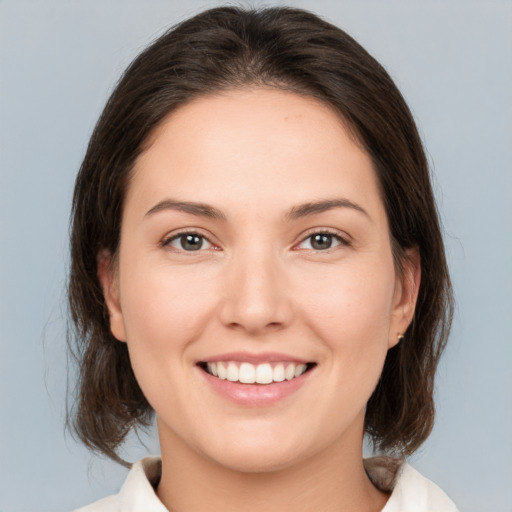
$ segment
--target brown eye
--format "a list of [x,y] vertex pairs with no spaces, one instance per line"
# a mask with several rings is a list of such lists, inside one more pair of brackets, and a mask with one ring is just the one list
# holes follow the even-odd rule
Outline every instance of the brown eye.
[[211,243],[203,236],[196,233],[182,233],[173,237],[164,243],[166,246],[170,246],[176,249],[189,252],[198,251],[202,249],[206,249],[211,248]]
[[347,241],[340,236],[335,234],[323,232],[318,232],[320,233],[315,233],[307,237],[299,244],[298,249],[305,249],[317,251],[323,251],[343,245],[349,245]]
[[316,234],[311,236],[311,247],[316,250],[323,250],[328,249],[332,246],[333,242],[333,236],[328,234]]

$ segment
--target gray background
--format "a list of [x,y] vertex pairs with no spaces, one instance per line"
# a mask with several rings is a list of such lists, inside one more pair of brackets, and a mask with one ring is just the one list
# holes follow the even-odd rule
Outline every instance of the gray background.
[[[0,495],[0,512],[69,510],[117,490],[126,471],[110,462],[92,457],[64,431],[66,382],[65,311],[64,288],[66,279],[68,214],[73,181],[94,123],[118,76],[132,58],[166,27],[217,2],[168,0],[50,1],[0,0]],[[437,384],[438,420],[432,436],[411,462],[446,490],[464,511],[512,511],[512,174],[512,3],[508,1],[378,1],[292,0],[287,4],[312,9],[348,31],[384,64],[405,95],[417,119],[434,168],[436,192],[445,228],[448,253],[458,304],[452,336],[440,368]],[[137,439],[130,439],[125,455],[133,460],[146,454]],[[155,439],[147,439],[148,451],[159,450]]]

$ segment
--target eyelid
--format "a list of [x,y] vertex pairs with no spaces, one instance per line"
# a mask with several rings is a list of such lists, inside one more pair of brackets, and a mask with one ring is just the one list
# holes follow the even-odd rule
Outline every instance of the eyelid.
[[[181,253],[195,253],[203,252],[207,250],[218,250],[220,249],[218,245],[212,241],[212,236],[205,234],[203,230],[198,228],[191,227],[189,228],[182,228],[171,232],[165,235],[160,242],[160,246],[164,248],[171,248]],[[205,249],[201,248],[200,250],[194,251],[188,251],[170,246],[171,242],[178,239],[183,236],[188,234],[193,234],[198,236],[202,238],[206,241],[212,246]]]
[[328,252],[332,249],[337,249],[334,247],[321,251],[313,249],[301,249],[297,247],[304,242],[309,238],[315,235],[323,234],[333,236],[340,242],[340,246],[350,247],[351,243],[351,237],[344,232],[333,228],[323,228],[312,228],[301,234],[299,240],[293,245],[293,249],[298,248],[297,250],[312,250],[316,252]]

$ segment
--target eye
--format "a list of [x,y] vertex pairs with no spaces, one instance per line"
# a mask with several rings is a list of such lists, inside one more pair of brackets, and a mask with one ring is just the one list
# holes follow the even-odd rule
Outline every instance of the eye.
[[163,245],[167,247],[171,247],[178,250],[190,252],[203,250],[212,248],[214,246],[208,240],[207,238],[197,233],[191,232],[180,233],[171,237],[163,242]]
[[300,249],[304,249],[318,251],[324,251],[338,246],[345,245],[349,245],[349,243],[339,235],[327,232],[318,232],[310,235],[303,240],[297,247]]

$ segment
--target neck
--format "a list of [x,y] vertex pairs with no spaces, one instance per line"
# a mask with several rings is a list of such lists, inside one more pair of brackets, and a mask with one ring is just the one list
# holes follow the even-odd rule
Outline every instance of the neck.
[[297,512],[379,512],[386,503],[388,496],[375,488],[367,477],[362,460],[362,441],[349,449],[329,446],[324,452],[281,469],[267,472],[242,472],[222,465],[193,450],[177,438],[167,435],[162,440],[162,477],[157,490],[158,496],[170,512],[257,512],[264,508],[265,512],[281,512],[288,509]]

